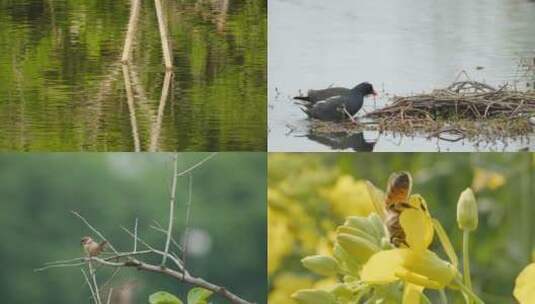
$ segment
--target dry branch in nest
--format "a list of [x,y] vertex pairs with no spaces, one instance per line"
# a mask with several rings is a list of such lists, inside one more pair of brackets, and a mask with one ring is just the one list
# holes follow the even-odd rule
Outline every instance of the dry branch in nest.
[[[529,125],[528,117],[535,115],[535,90],[525,92],[508,89],[507,84],[497,90],[486,84],[474,81],[460,81],[455,82],[445,89],[437,89],[430,93],[419,94],[405,97],[396,96],[390,105],[367,114],[365,117],[373,119],[377,124],[379,130],[386,130],[406,133],[420,131],[437,134],[452,131],[468,136],[473,135],[488,135],[493,137],[504,136],[517,136],[527,134],[531,129]],[[484,131],[489,134],[480,134]]]

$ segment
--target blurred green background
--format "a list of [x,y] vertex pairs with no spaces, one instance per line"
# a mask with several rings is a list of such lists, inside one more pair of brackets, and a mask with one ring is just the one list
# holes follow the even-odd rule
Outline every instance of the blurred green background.
[[[79,211],[120,250],[132,250],[133,241],[120,227],[124,226],[133,229],[135,219],[139,218],[139,235],[156,248],[163,248],[165,240],[162,234],[149,228],[155,219],[165,227],[168,220],[169,187],[172,170],[171,154],[4,154],[0,155],[0,190],[2,194],[0,220],[0,258],[2,264],[0,292],[3,303],[89,303],[90,294],[79,268],[60,268],[37,273],[33,271],[47,262],[82,256],[80,237],[93,234],[82,222],[71,214],[71,210]],[[190,255],[187,262],[192,274],[221,285],[250,301],[265,304],[266,292],[266,153],[220,153],[193,172],[193,184]],[[133,269],[125,269],[114,279],[112,287],[131,281],[135,282],[136,303],[148,303],[148,295],[160,289],[184,297],[191,286],[186,286],[159,274],[143,273]],[[179,178],[174,238],[179,240],[184,228],[184,206],[187,190],[187,178]],[[205,153],[179,153],[180,167],[184,169],[209,155]],[[112,271],[99,267],[98,274],[102,281],[110,275]],[[215,303],[226,303],[220,297],[213,297]],[[160,258],[152,261],[159,264]]]
[[[512,292],[516,275],[530,262],[535,246],[535,207],[533,203],[535,187],[535,153],[466,153],[328,154],[315,153],[301,154],[290,154],[278,153],[269,155],[268,165],[268,251],[269,302],[273,304],[294,303],[289,297],[295,290],[322,286],[328,283],[320,277],[313,275],[301,266],[300,259],[305,256],[316,254],[325,248],[330,232],[343,223],[344,217],[360,210],[349,208],[349,200],[356,199],[352,195],[360,180],[368,180],[381,189],[385,189],[388,176],[394,171],[409,170],[414,178],[413,193],[420,193],[426,199],[432,215],[440,221],[447,231],[460,258],[462,234],[456,225],[456,206],[459,195],[467,187],[473,187],[479,204],[479,227],[471,236],[471,268],[475,291],[489,304],[514,303]],[[450,293],[450,303],[465,303]],[[441,252],[435,238],[434,248]]]

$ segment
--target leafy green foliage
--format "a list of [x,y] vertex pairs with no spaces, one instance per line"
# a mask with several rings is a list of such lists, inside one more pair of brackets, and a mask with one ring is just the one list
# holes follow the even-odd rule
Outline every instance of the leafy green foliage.
[[203,288],[198,287],[191,289],[188,293],[187,300],[187,304],[207,304],[208,302],[208,298],[214,293],[211,291]]
[[167,292],[163,291],[159,291],[157,292],[152,294],[149,298],[149,303],[152,304],[183,304],[183,303],[180,299],[173,295]]

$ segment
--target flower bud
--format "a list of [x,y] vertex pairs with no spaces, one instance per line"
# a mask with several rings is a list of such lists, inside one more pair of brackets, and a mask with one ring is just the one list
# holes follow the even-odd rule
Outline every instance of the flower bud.
[[309,256],[302,259],[301,262],[305,268],[315,273],[326,276],[331,276],[336,274],[338,270],[338,265],[337,261],[333,257],[322,255],[317,255],[313,256]]
[[362,264],[363,263],[359,261],[354,257],[350,256],[340,245],[341,244],[336,243],[334,246],[333,250],[333,254],[339,265],[341,269],[343,269],[349,272],[350,274],[357,275],[360,270]]
[[478,225],[478,210],[476,200],[473,192],[469,187],[466,190],[462,192],[459,198],[457,208],[457,219],[458,225],[461,230],[471,231],[476,229]]
[[365,232],[375,237],[380,238],[370,221],[367,217],[351,216],[347,217],[346,218],[346,222],[345,220],[344,226],[348,226]]
[[333,304],[337,302],[334,296],[328,292],[324,290],[314,289],[304,289],[296,292],[290,296],[300,304]]
[[380,250],[378,246],[367,240],[363,238],[348,234],[342,233],[337,235],[337,241],[340,245],[346,252],[357,260],[361,263],[363,263],[367,261],[371,255]]
[[352,290],[348,288],[345,284],[338,283],[329,289],[331,293],[332,294],[340,301],[338,302],[344,301],[344,303],[348,303],[351,302],[351,301],[354,296]]
[[336,232],[338,234],[348,234],[366,239],[373,243],[377,243],[378,240],[374,238],[375,237],[359,229],[348,226],[341,226],[337,227]]

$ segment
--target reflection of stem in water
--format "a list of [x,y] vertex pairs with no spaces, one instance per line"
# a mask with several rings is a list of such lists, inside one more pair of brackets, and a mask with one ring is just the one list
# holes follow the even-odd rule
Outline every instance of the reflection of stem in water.
[[102,111],[102,107],[104,99],[109,96],[114,87],[113,85],[117,80],[120,73],[120,64],[118,61],[111,64],[110,68],[106,74],[106,78],[101,81],[98,91],[94,98],[87,100],[85,109],[84,118],[85,132],[88,133],[84,135],[84,145],[91,145],[95,144],[100,126]]
[[55,45],[59,44],[60,40],[59,41],[58,29],[56,23],[55,12],[54,5],[52,0],[47,0],[46,2],[49,8],[50,12],[50,20],[52,28],[52,30],[54,38]]
[[155,3],[157,15],[160,34],[162,47],[164,58],[166,68],[169,70],[173,68],[172,61],[170,51],[170,45],[168,41],[167,26],[163,13],[164,11],[162,7],[162,0],[155,0]]
[[14,76],[16,82],[20,97],[20,116],[19,120],[20,126],[20,136],[19,141],[20,149],[23,149],[26,145],[26,139],[25,132],[26,134],[25,121],[26,120],[25,113],[25,105],[26,103],[24,94],[24,90],[22,86],[23,81],[23,77],[22,73],[18,67],[17,68],[18,64],[15,58],[15,55],[13,55],[12,60],[12,64]]
[[141,4],[141,0],[131,0],[131,9],[126,38],[125,37],[125,42],[122,57],[122,63],[128,63],[129,59],[133,42],[135,35],[135,31],[140,10]]
[[165,107],[168,96],[170,86],[172,77],[172,73],[170,71],[166,71],[164,80],[163,84],[158,113],[156,120],[152,126],[151,131],[151,137],[149,151],[154,152],[158,150],[159,138],[161,130],[161,125],[163,117]]
[[226,23],[227,14],[229,6],[229,0],[219,0],[219,6],[220,12],[217,18],[217,31],[219,32],[223,32],[225,27]]
[[134,101],[134,97],[131,85],[130,77],[127,65],[123,65],[123,73],[125,85],[127,96],[128,108],[129,108],[132,130],[133,138],[134,142],[135,152],[140,152],[140,143],[135,112]]
[[149,117],[149,120],[152,121],[156,114],[153,110],[146,92],[142,84],[141,83],[140,78],[138,74],[138,69],[136,65],[133,65],[128,67],[132,87],[135,93],[134,95],[137,97],[137,104],[139,107],[141,113]]

